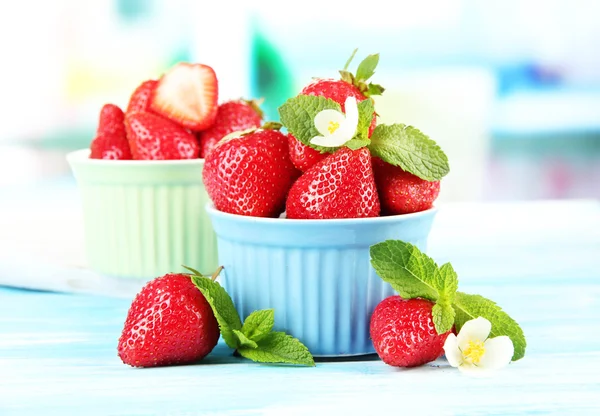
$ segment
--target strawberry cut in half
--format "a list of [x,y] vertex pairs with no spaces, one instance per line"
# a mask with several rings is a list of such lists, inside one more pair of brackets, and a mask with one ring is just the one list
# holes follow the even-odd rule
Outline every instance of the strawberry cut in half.
[[213,123],[217,114],[218,104],[218,82],[215,72],[210,66],[199,64],[179,63],[161,77],[155,89],[150,107],[152,111],[179,124],[184,127],[194,131],[200,131],[210,127]]

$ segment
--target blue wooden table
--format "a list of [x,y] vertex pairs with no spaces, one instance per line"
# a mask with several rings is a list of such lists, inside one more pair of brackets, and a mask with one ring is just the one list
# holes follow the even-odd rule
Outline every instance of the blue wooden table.
[[[151,369],[134,369],[122,364],[116,354],[116,344],[131,299],[84,294],[71,294],[0,288],[0,415],[142,415],[153,414],[178,415],[212,414],[239,415],[394,414],[600,414],[600,204],[596,201],[513,204],[471,204],[442,206],[431,236],[429,253],[440,262],[451,261],[459,274],[462,291],[482,294],[495,300],[521,324],[529,342],[526,357],[487,379],[470,378],[449,367],[444,359],[416,369],[399,369],[387,366],[373,356],[353,361],[318,362],[316,368],[295,368],[254,364],[232,356],[222,344],[203,362],[197,365]],[[10,271],[18,276],[18,268]]]

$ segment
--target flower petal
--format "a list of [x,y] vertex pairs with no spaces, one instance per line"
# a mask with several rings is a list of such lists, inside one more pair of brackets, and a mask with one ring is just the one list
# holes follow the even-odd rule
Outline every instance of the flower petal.
[[507,336],[500,336],[488,339],[484,344],[485,352],[478,365],[490,370],[497,370],[509,364],[514,353],[514,347],[511,339]]
[[358,124],[359,119],[359,115],[356,98],[349,95],[346,100],[344,106],[347,129],[352,130],[351,134],[351,138],[353,137],[356,131]]
[[458,343],[456,335],[451,332],[446,339],[443,347],[445,354],[447,360],[452,367],[458,367],[462,365],[463,361],[462,354],[458,347]]
[[339,128],[346,121],[346,117],[343,113],[336,110],[330,109],[320,111],[315,117],[314,120],[315,127],[322,136],[327,137],[333,134],[329,131],[330,123],[337,123]]
[[491,329],[491,323],[486,319],[482,317],[478,317],[478,318],[467,321],[462,327],[457,337],[458,343],[459,348],[463,351],[467,348],[469,341],[473,340],[473,341],[477,340],[484,342],[488,337],[490,333]]
[[[333,135],[325,136],[316,136],[310,140],[310,143],[313,144],[325,147],[337,147],[341,146],[346,143],[350,139],[342,134],[340,134],[336,131]],[[344,131],[341,132],[344,133]]]

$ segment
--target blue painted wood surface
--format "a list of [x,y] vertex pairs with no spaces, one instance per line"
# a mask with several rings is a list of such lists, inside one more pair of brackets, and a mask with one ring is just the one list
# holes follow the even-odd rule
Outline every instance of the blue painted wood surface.
[[408,370],[389,367],[373,356],[355,361],[318,362],[316,369],[259,365],[233,357],[223,344],[199,365],[151,369],[133,369],[122,364],[116,354],[116,345],[130,300],[101,296],[52,293],[0,288],[0,415],[142,415],[153,414],[178,415],[213,414],[236,415],[397,414],[600,414],[600,205],[596,201],[482,206],[467,205],[442,208],[430,240],[430,253],[440,262],[451,260],[460,276],[461,290],[491,297],[521,323],[528,340],[527,356],[488,379],[470,378],[449,367],[444,358],[423,367]]

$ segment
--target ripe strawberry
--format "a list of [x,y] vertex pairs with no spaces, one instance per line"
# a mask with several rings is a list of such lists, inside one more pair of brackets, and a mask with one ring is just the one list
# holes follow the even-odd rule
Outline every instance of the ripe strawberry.
[[229,101],[219,105],[214,123],[209,128],[198,133],[197,136],[200,142],[200,157],[204,158],[208,153],[216,144],[220,140],[225,136],[233,132],[245,130],[251,128],[256,128],[260,127],[262,118],[262,112],[258,106],[254,101],[236,100],[234,101]]
[[398,296],[391,296],[382,301],[374,310],[370,323],[370,334],[375,350],[381,359],[387,364],[400,367],[409,367],[418,366],[434,360],[442,355],[444,342],[451,331],[440,335],[436,332],[432,318],[432,308],[434,304],[428,300],[420,299],[405,300]]
[[159,81],[153,80],[147,80],[138,86],[135,90],[131,96],[125,113],[129,114],[135,112],[146,112],[150,111],[150,107],[152,95]]
[[97,135],[125,135],[124,118],[124,113],[119,107],[113,104],[105,104],[101,109],[97,131]]
[[431,208],[440,191],[440,181],[430,182],[422,179],[397,167],[387,163],[378,158],[373,158],[373,169],[378,190],[381,204],[382,215],[394,215],[410,213],[422,211]]
[[169,120],[163,118],[155,114],[139,112],[130,114],[126,118],[125,124],[132,154],[134,159],[155,160],[186,159],[198,158],[199,154],[199,146],[196,137],[182,127]]
[[304,144],[295,138],[292,134],[288,134],[288,142],[290,159],[296,168],[303,172],[307,170],[311,167],[329,155],[329,153],[322,153]]
[[125,134],[116,134],[110,135],[101,133],[92,141],[90,158],[95,159],[129,160],[133,158],[132,157],[128,141]]
[[352,150],[346,147],[342,147],[306,171],[294,184],[289,193],[286,206],[287,218],[307,219],[348,218],[374,217],[379,215],[380,207],[371,164],[371,156],[367,148]]
[[161,77],[156,87],[152,98],[151,109],[158,114],[172,120],[186,128],[196,131],[201,131],[211,126],[215,119],[217,113],[218,83],[214,70],[209,66],[199,64],[179,63]]
[[146,284],[135,298],[128,312],[123,331],[118,343],[118,354],[123,363],[136,367],[149,367],[190,363],[200,360],[210,353],[217,343],[219,338],[218,324],[210,306],[202,294],[193,283],[188,275],[178,274],[168,274],[153,280]]
[[299,172],[295,169],[289,158],[286,138],[280,131],[259,129],[240,137],[228,138],[219,142],[206,157],[203,173],[203,178],[208,194],[218,210],[230,213],[249,216],[268,217],[276,217],[283,211],[287,194],[292,184],[297,177]]

